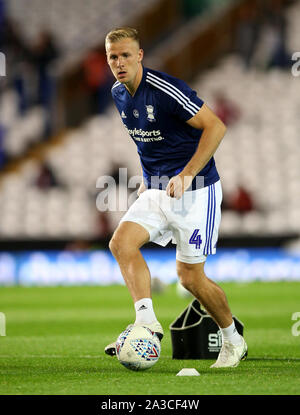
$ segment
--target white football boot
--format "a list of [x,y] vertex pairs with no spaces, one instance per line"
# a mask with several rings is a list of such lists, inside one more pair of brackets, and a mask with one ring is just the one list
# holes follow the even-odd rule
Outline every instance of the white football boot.
[[[161,341],[164,335],[164,333],[163,329],[161,325],[158,321],[156,321],[150,324],[132,324],[128,325],[126,329],[128,329],[134,326],[143,326],[148,328],[156,334],[160,341]],[[116,342],[113,342],[105,347],[105,353],[111,356],[115,356],[116,354]]]
[[216,362],[209,367],[213,368],[234,367],[237,367],[241,360],[244,360],[247,356],[248,351],[247,344],[242,336],[242,345],[235,345],[230,342],[225,340],[223,343]]

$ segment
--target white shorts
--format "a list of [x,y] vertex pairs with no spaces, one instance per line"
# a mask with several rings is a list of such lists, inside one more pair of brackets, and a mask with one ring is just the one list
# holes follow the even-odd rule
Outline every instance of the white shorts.
[[211,185],[197,190],[185,192],[182,198],[178,200],[167,195],[165,190],[149,189],[142,193],[138,199],[132,204],[126,214],[122,217],[121,222],[128,221],[137,223],[144,227],[149,233],[150,237],[150,241],[165,247],[171,241],[177,245],[176,250],[176,259],[185,263],[197,263],[204,262],[208,254],[215,254],[219,227],[221,219],[221,212],[222,190],[220,181]]

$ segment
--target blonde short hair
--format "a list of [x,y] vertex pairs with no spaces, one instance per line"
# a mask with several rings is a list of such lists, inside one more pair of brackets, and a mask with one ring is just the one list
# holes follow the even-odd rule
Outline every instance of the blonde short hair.
[[133,28],[129,27],[122,27],[114,29],[107,34],[105,40],[105,45],[110,42],[112,43],[115,42],[128,38],[132,39],[136,41],[139,47],[140,47],[140,42],[137,30]]

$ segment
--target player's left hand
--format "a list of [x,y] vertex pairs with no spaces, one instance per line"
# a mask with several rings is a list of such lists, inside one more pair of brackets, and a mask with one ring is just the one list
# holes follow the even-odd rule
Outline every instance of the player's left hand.
[[193,180],[193,176],[188,176],[180,174],[178,174],[178,175],[171,178],[167,186],[166,191],[167,195],[173,198],[180,199],[182,196],[185,190],[189,188]]

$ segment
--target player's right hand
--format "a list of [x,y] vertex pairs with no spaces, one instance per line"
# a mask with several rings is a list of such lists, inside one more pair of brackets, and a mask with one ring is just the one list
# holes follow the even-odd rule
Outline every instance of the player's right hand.
[[182,172],[177,175],[171,178],[167,186],[166,190],[166,194],[170,197],[174,198],[179,199],[182,197],[185,190],[189,188],[192,182],[193,178],[193,176],[183,176]]
[[145,187],[143,180],[142,183],[141,183],[139,188],[137,192],[137,196],[141,196],[139,195],[144,192],[146,189],[146,185]]

